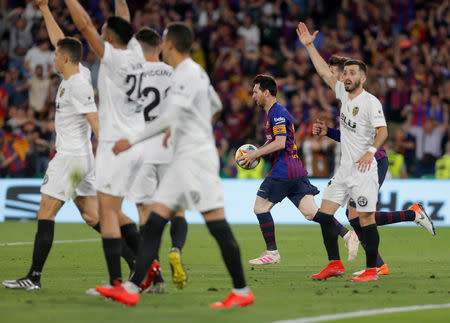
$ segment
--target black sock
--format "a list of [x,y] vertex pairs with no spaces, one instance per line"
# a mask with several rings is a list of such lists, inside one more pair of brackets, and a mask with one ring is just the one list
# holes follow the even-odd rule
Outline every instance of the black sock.
[[120,228],[122,237],[126,242],[127,246],[132,250],[134,254],[137,254],[138,249],[141,242],[141,236],[137,229],[136,224],[133,222],[121,226]]
[[177,216],[179,217],[175,217],[171,220],[170,235],[171,233],[172,245],[173,248],[177,248],[181,251],[186,241],[187,233],[188,228],[187,223],[184,217],[181,217]]
[[[366,243],[364,235],[363,237],[362,229],[360,225],[359,218],[355,218],[351,220],[349,220],[349,221],[355,232],[357,234],[361,244],[365,251],[366,247]],[[380,267],[385,264],[380,254],[378,252],[377,256],[376,267]]]
[[52,246],[54,235],[54,221],[50,220],[38,220],[38,226],[34,244],[32,263],[30,270],[27,276],[30,279],[34,282],[40,282],[40,278],[43,267]]
[[257,218],[259,222],[260,229],[266,244],[266,249],[269,250],[277,250],[277,246],[275,237],[275,233],[274,222],[270,212],[264,212],[266,213],[262,213],[256,214]]
[[92,226],[93,229],[99,233],[101,233],[100,223],[99,221],[96,225]]
[[104,254],[107,264],[109,274],[110,278],[110,284],[112,285],[115,280],[122,282],[121,267],[120,261],[121,249],[121,240],[123,239],[117,238],[102,238]]
[[226,220],[218,220],[206,223],[209,230],[212,235],[216,240],[220,247],[223,259],[230,274],[232,278],[234,288],[242,288],[246,287],[246,283],[244,275],[243,270],[240,253],[240,249]]
[[377,268],[377,260],[379,241],[379,236],[376,224],[372,224],[364,227],[361,227],[364,237],[366,241],[366,249],[365,247],[366,255],[366,268]]
[[145,276],[153,261],[157,258],[164,228],[168,221],[156,213],[152,211],[147,221],[143,227],[141,231],[143,240],[139,249],[137,256],[135,268],[135,273],[131,280],[135,285],[139,286],[142,282]]
[[333,220],[335,224],[339,235],[343,238],[349,231],[344,225],[342,225],[333,215]]
[[[135,257],[135,253],[130,249],[126,243],[126,242],[123,237],[121,240],[122,247],[121,250],[121,255],[127,263],[130,269],[130,271],[134,269]],[[96,225],[92,226],[93,229],[100,233],[101,233],[100,225],[100,221]]]
[[336,260],[340,259],[339,253],[339,249],[337,240],[338,236],[338,232],[332,215],[326,214],[318,211],[312,221],[320,223],[321,227],[324,244],[327,251],[329,261]]

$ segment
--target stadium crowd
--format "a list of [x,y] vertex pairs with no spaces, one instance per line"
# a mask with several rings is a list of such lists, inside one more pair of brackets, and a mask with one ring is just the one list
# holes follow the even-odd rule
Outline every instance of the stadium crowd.
[[[263,125],[264,115],[251,99],[253,77],[260,73],[273,74],[279,86],[278,100],[287,107],[295,120],[296,140],[300,155],[311,177],[330,177],[338,161],[339,146],[329,138],[311,136],[312,122],[321,119],[334,128],[339,126],[339,106],[333,92],[321,81],[299,41],[295,30],[300,19],[306,22],[309,30],[319,30],[315,45],[326,60],[333,54],[365,60],[369,67],[367,90],[382,101],[389,130],[389,138],[385,145],[390,161],[390,170],[393,177],[427,177],[450,178],[450,135],[449,118],[450,94],[450,0],[344,0],[340,1],[306,0],[226,0],[216,1],[194,0],[164,0],[144,1],[130,0],[129,5],[135,30],[146,25],[162,32],[168,22],[181,20],[189,23],[197,35],[192,51],[192,58],[206,68],[223,102],[224,110],[213,120],[216,141],[222,164],[221,177],[262,177],[271,166],[263,162],[254,171],[242,171],[236,168],[234,156],[237,147],[245,143],[252,143],[260,147],[265,141]],[[55,71],[53,64],[54,49],[51,47],[41,13],[31,0],[0,0],[0,177],[41,177],[55,152],[54,118],[56,109],[54,100],[61,78]],[[100,30],[105,18],[114,14],[113,1],[99,0],[82,1]],[[66,35],[79,36],[62,1],[50,0],[49,4],[54,16]],[[83,63],[91,70],[92,81],[95,89],[100,61],[85,43]]]

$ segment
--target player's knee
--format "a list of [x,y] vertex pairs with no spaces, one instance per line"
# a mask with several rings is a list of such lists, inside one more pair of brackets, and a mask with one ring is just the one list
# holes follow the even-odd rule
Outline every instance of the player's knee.
[[98,222],[98,216],[96,216],[92,214],[85,212],[81,212],[81,215],[84,221],[90,226],[95,226]]

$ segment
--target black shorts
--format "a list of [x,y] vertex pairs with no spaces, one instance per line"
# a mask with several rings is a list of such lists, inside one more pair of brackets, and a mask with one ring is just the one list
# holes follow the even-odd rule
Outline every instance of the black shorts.
[[278,178],[266,177],[258,190],[257,195],[262,198],[266,199],[275,204],[281,202],[287,196],[295,206],[298,207],[300,200],[306,195],[316,195],[320,192],[315,186],[310,183],[309,179],[305,176],[300,178],[296,178],[282,179]]
[[[378,179],[379,185],[379,187],[380,189],[384,181],[388,170],[389,164],[388,158],[386,157],[377,160]],[[353,199],[350,199],[349,203],[351,204],[349,205],[356,208],[356,204]]]

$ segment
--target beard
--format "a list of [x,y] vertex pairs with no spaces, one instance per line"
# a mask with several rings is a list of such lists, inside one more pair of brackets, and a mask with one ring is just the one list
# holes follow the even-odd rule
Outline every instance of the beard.
[[350,93],[354,91],[358,88],[360,87],[361,81],[360,79],[354,83],[352,87],[352,85],[349,86],[349,88],[345,87],[345,90]]

